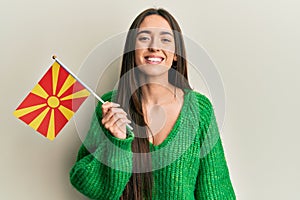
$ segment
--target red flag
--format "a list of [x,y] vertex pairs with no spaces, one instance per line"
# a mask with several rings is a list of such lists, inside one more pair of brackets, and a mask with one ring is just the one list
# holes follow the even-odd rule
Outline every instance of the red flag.
[[51,67],[14,112],[15,116],[52,141],[64,126],[71,118],[85,100],[90,94],[80,82],[79,82],[61,66],[58,62],[54,62]]

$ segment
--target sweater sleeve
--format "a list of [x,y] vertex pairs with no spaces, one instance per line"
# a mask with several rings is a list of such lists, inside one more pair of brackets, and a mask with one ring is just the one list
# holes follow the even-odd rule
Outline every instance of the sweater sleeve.
[[[126,139],[122,140],[112,136],[108,130],[104,128],[101,122],[102,114],[101,104],[99,103],[93,116],[90,128],[85,140],[79,150],[76,162],[70,171],[70,183],[80,192],[92,199],[106,199],[104,200],[118,199],[122,195],[123,191],[131,176],[132,168],[132,158],[131,145],[133,138],[133,134],[128,128],[127,131],[128,135]],[[101,97],[105,101],[110,100],[111,96],[111,92]]]
[[195,196],[196,199],[207,200],[234,200],[236,199],[233,187],[231,183],[229,172],[225,158],[224,152],[213,108],[210,102],[205,96],[201,96],[200,103],[200,107],[201,132],[200,141],[201,145],[200,152],[200,165],[196,183]]

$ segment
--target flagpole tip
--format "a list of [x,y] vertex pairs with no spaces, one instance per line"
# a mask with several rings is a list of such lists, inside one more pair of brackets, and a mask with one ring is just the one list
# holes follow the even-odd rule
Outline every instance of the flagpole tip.
[[58,57],[55,55],[53,55],[52,58],[55,59]]

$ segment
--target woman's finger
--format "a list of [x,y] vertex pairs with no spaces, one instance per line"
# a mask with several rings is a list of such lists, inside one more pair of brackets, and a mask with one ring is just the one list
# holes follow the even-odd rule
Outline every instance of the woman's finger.
[[114,124],[114,126],[116,126],[120,128],[121,129],[127,128],[126,127],[126,125],[131,123],[131,121],[126,118],[121,118],[117,120],[116,120]]
[[112,127],[113,127],[115,134],[115,136],[119,138],[124,139],[126,138],[126,124],[130,123],[128,121],[130,120],[124,119],[120,119],[116,121]]
[[116,103],[110,102],[106,101],[108,102],[106,102],[103,104],[102,105],[102,115],[104,115],[108,112],[110,108],[115,108],[120,107],[120,105]]
[[109,127],[114,126],[115,122],[119,120],[125,121],[129,121],[123,113],[114,113],[109,119],[107,118],[103,119],[102,123],[104,124],[106,128]]
[[105,127],[109,130],[112,135],[120,139],[125,139],[126,137],[126,128],[127,120],[125,119],[120,118],[114,122],[113,125],[112,125],[105,124]]
[[115,113],[119,113],[122,114],[126,116],[127,114],[123,109],[119,108],[109,108],[105,115],[105,116],[103,116],[104,118],[107,114],[109,118],[110,117]]
[[116,115],[115,117],[119,116],[120,117],[126,117],[127,115],[123,109],[117,108],[110,108],[104,116],[103,114],[102,122],[103,124],[110,120],[112,116]]

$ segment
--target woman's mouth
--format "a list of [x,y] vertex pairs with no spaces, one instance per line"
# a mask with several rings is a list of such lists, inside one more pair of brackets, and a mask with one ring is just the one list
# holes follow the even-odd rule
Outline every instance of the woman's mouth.
[[165,59],[161,57],[160,57],[146,56],[145,59],[147,64],[159,64]]

